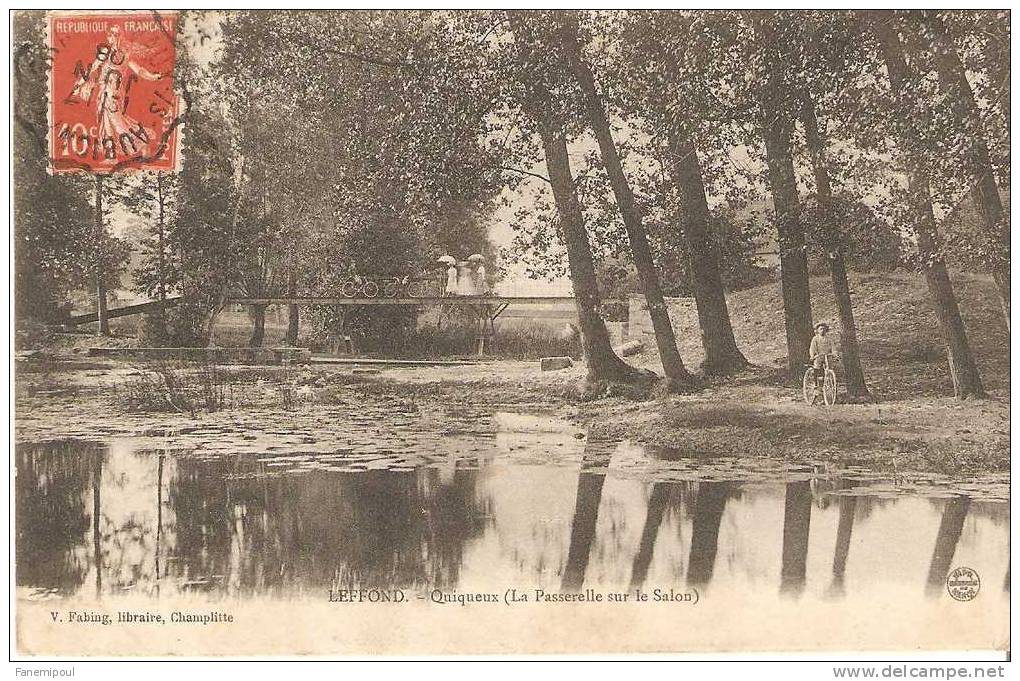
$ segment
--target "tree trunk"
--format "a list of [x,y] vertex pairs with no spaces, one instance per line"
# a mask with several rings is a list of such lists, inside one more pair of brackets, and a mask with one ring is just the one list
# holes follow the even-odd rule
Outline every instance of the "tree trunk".
[[942,91],[950,101],[957,125],[965,137],[967,172],[973,183],[972,195],[981,218],[989,248],[985,259],[995,281],[1007,328],[1010,324],[1010,236],[1004,209],[995,179],[990,154],[985,140],[980,113],[963,65],[953,45],[952,39],[937,12],[924,10],[923,15],[927,31],[918,31],[918,35],[931,35],[931,46]]
[[[809,349],[813,331],[807,258],[803,228],[800,217],[800,205],[792,154],[792,136],[795,126],[793,115],[792,95],[785,81],[785,65],[779,60],[775,60],[762,87],[760,99],[761,130],[766,153],[770,189],[775,213],[780,261],[782,291],[789,377],[791,381],[799,384],[806,364],[809,360]],[[778,39],[767,20],[755,18],[755,28],[768,42]]]
[[788,368],[791,380],[798,381],[809,359],[809,346],[813,334],[808,269],[803,229],[800,220],[800,209],[791,151],[791,131],[786,125],[772,121],[766,123],[765,142],[771,190],[776,217],[780,257],[781,283],[788,354]]
[[163,172],[157,172],[156,181],[158,214],[157,218],[157,234],[158,238],[157,245],[158,250],[157,255],[158,278],[157,285],[157,299],[164,304],[159,307],[157,316],[159,327],[159,337],[165,340],[167,335],[166,320],[166,308],[165,304],[167,292],[166,279],[166,250],[164,193],[163,192]]
[[607,328],[601,316],[601,301],[593,260],[581,210],[576,198],[564,134],[545,131],[542,135],[547,165],[560,218],[560,232],[568,253],[568,263],[582,337],[583,352],[586,359],[589,384],[607,381],[633,382],[643,376],[617,356],[612,347]]
[[712,238],[711,219],[701,169],[694,142],[684,130],[674,129],[670,134],[672,151],[671,177],[681,192],[683,204],[682,231],[687,247],[692,278],[692,286],[696,304],[705,358],[702,369],[705,374],[718,375],[733,373],[747,366],[748,362],[737,346],[730,320],[717,250]]
[[[166,301],[166,274],[165,251],[165,217],[163,187],[163,172],[157,172],[157,181],[158,219],[157,225],[158,231],[158,256],[157,260],[158,268],[158,300],[162,302]],[[160,308],[162,314],[164,307]]]
[[253,330],[249,342],[249,346],[254,348],[262,347],[265,334],[265,320],[267,305],[263,304],[259,304],[251,306],[251,312],[253,323]]
[[[973,396],[984,396],[984,389],[972,354],[944,259],[934,216],[927,175],[921,164],[910,150],[918,148],[919,142],[909,137],[910,133],[904,130],[902,141],[903,153],[907,163],[909,201],[917,219],[915,226],[918,251],[927,286],[932,299],[940,331],[946,346],[955,395],[962,399]],[[904,88],[912,77],[903,54],[903,49],[895,27],[891,25],[892,14],[874,12],[871,16],[871,27],[878,39],[894,93],[900,99]]]
[[824,218],[829,222],[824,246],[828,254],[834,296],[840,323],[840,337],[843,372],[848,396],[857,401],[870,400],[871,396],[867,388],[861,362],[844,255],[843,240],[834,222],[832,193],[825,152],[825,145],[819,132],[813,102],[809,94],[805,92],[803,98],[802,118],[807,145],[810,151],[816,186],[817,199]]
[[107,293],[105,277],[105,233],[103,199],[103,175],[97,174],[95,178],[95,246],[96,250],[94,279],[97,297],[97,315],[99,334],[106,336],[110,336],[110,330],[107,309]]
[[[984,397],[985,391],[969,343],[949,274],[940,252],[940,247],[933,241],[932,231],[925,234],[918,234],[918,241],[926,283],[933,301],[937,321],[946,346],[951,377],[955,396],[962,399],[970,397]],[[927,215],[922,215],[921,220],[929,223],[932,227],[922,226],[922,230],[934,230],[934,218],[931,212],[930,197],[927,201]],[[927,185],[921,190],[927,197]]]
[[592,71],[582,58],[577,38],[576,21],[573,16],[564,14],[561,19],[562,46],[569,65],[582,93],[588,121],[594,132],[600,149],[601,155],[629,240],[634,263],[637,270],[651,320],[662,365],[670,390],[689,391],[697,389],[697,381],[686,369],[677,348],[675,334],[661,290],[658,274],[642,219],[642,212],[636,202],[626,176],[614,141],[604,105],[598,92]]
[[[285,340],[286,344],[293,346],[297,345],[299,329],[299,312],[298,305],[291,303],[288,307],[288,327]],[[297,282],[296,273],[292,267],[288,273],[288,296],[295,297],[297,293]]]
[[[567,250],[569,271],[577,310],[589,386],[594,386],[606,381],[631,383],[645,380],[644,373],[630,366],[620,359],[613,350],[607,329],[601,315],[601,299],[596,277],[594,263],[582,212],[576,195],[574,178],[570,167],[565,126],[555,110],[550,92],[540,78],[528,78],[522,83],[529,91],[529,99],[526,104],[529,114],[538,126],[558,215],[559,232]],[[523,66],[527,66],[526,50],[533,49],[534,41],[530,40],[526,26],[519,20],[514,12],[509,12],[508,16],[515,35]]]

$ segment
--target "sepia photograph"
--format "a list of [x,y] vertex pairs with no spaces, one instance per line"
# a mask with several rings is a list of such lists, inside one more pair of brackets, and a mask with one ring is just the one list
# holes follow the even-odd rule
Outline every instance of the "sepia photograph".
[[[955,659],[984,662],[962,676],[1000,678],[1010,654],[1010,11],[1006,9],[550,9],[186,10],[10,10],[11,584],[11,661],[285,659],[656,658],[826,660]],[[945,668],[829,665],[824,676],[917,677]]]

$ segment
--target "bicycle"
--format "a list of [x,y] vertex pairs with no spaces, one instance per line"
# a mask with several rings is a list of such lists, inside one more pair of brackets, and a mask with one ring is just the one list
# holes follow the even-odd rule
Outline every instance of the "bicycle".
[[[838,396],[838,384],[835,371],[831,368],[828,355],[824,355],[824,374],[822,382],[822,396],[825,406],[831,406],[836,403]],[[804,372],[802,386],[804,400],[809,405],[813,405],[816,398],[818,388],[813,365],[809,364]]]
[[393,298],[400,296],[410,298],[426,297],[428,293],[429,280],[420,278],[411,279],[408,275],[402,278],[394,277],[387,278],[380,280],[382,285],[382,294],[384,297]]
[[341,295],[346,298],[377,298],[381,293],[383,297],[394,298],[402,295],[411,298],[428,297],[430,280],[421,278],[412,279],[409,275],[404,277],[391,277],[375,280],[358,277],[344,281],[340,288]]
[[341,296],[349,298],[359,297],[359,292],[363,297],[374,298],[379,294],[379,286],[376,282],[369,280],[362,280],[358,277],[353,280],[347,280],[341,286]]

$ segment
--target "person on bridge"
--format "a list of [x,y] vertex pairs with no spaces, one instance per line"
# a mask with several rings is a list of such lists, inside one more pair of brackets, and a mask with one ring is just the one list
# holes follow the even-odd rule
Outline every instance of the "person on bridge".
[[479,295],[486,295],[488,292],[488,288],[486,278],[486,270],[483,262],[479,264],[475,273],[476,285],[476,293]]
[[458,284],[458,270],[456,264],[450,264],[446,272],[447,276],[444,292],[444,296],[449,296],[456,295],[458,292],[457,288]]

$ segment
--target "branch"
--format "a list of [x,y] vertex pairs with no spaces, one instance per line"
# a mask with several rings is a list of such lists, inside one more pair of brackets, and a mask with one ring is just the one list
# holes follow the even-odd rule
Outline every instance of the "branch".
[[551,184],[551,180],[545,176],[535,173],[523,170],[516,168],[503,166],[499,166],[499,169],[505,171],[518,173],[524,175],[533,177],[541,180],[547,183]]

